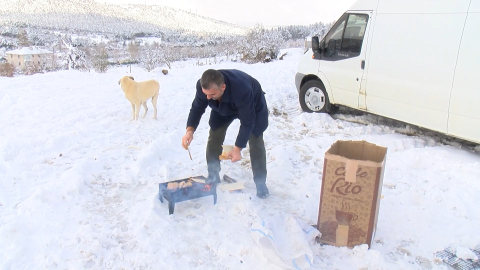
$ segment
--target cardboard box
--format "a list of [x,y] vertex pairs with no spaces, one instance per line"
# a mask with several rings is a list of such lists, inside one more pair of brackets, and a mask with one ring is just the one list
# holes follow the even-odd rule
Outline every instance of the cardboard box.
[[387,148],[363,141],[336,141],[325,154],[320,200],[319,213],[317,227],[322,234],[320,241],[324,243],[339,246],[347,246],[351,247],[362,244],[367,244],[370,248],[376,227],[381,193]]

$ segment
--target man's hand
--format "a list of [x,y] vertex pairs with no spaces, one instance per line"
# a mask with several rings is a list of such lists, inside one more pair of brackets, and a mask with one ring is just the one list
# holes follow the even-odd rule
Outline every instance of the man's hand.
[[228,154],[228,156],[231,160],[231,162],[236,162],[240,160],[241,160],[242,156],[241,155],[241,151],[242,149],[236,146],[235,146],[232,151],[231,150]]
[[182,145],[186,151],[188,148],[188,147],[193,139],[193,130],[188,130],[188,128],[185,134],[182,139]]

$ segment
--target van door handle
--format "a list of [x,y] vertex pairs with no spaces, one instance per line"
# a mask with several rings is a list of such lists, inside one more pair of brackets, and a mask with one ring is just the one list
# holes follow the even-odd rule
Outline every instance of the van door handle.
[[365,66],[365,60],[362,60],[361,63],[361,69],[364,70]]

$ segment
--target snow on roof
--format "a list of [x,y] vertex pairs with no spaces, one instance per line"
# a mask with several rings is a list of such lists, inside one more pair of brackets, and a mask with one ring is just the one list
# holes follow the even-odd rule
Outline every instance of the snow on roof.
[[45,54],[52,53],[51,51],[44,49],[36,47],[22,47],[24,48],[8,51],[7,50],[6,54],[25,55],[40,54]]

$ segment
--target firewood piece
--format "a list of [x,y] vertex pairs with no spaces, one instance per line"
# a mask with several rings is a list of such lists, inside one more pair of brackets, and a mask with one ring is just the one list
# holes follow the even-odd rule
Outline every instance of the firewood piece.
[[179,183],[175,182],[170,182],[169,184],[168,182],[167,189],[175,189],[179,188]]
[[233,183],[229,183],[220,185],[220,188],[224,191],[230,191],[241,190],[245,188],[245,183],[241,182],[237,182]]
[[192,182],[188,180],[186,181],[182,181],[178,183],[180,185],[177,187],[181,188],[184,188],[192,186]]

